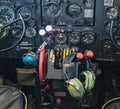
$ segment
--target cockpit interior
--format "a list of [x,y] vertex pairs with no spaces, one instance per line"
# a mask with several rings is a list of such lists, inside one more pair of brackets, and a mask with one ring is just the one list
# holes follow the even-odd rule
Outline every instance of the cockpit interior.
[[120,48],[120,0],[0,0],[0,109],[120,109]]

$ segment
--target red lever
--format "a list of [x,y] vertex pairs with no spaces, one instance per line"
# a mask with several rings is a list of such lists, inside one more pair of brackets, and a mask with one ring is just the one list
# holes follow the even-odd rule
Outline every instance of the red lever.
[[43,48],[42,48],[40,52],[39,63],[39,79],[42,84],[44,81],[44,71],[43,67],[44,61],[44,57],[46,49],[45,47]]

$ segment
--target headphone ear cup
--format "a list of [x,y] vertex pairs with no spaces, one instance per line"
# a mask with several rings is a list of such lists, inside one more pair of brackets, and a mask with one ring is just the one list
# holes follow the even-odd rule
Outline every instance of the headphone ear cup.
[[32,52],[25,54],[24,55],[22,58],[24,64],[29,66],[33,66],[33,67],[37,66],[37,60],[34,53]]
[[95,75],[92,71],[86,70],[88,71],[83,71],[80,75],[79,77],[80,79],[84,85],[84,87],[86,91],[87,92],[91,91],[93,89],[95,82]]
[[82,98],[85,92],[84,88],[82,84],[77,78],[74,78],[67,81],[68,85],[67,83],[67,88],[70,94],[73,98],[78,99]]

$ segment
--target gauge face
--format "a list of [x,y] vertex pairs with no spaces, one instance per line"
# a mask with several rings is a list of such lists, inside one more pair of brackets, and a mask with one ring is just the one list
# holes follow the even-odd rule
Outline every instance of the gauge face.
[[31,27],[27,28],[27,29],[25,34],[27,38],[31,38],[35,36],[36,35],[36,31],[35,28]]
[[120,46],[120,36],[115,36],[115,41],[118,46]]
[[111,47],[111,41],[107,40],[103,43],[103,48],[108,49],[112,48]]
[[[105,22],[105,26],[104,29],[105,27],[105,32],[108,33],[110,33],[111,23],[112,22],[107,22],[106,24]],[[117,29],[118,22],[114,22],[112,30],[113,33],[115,33]]]
[[93,3],[93,0],[85,0],[85,6],[88,7],[92,7]]
[[14,38],[20,38],[22,34],[22,27],[20,26],[12,26],[11,29],[11,33]]
[[80,42],[80,33],[76,32],[73,32],[69,38],[70,43],[72,44],[76,44]]
[[55,38],[55,40],[58,44],[62,44],[66,42],[66,35],[63,33],[58,33]]
[[0,33],[0,39],[6,38],[7,37],[9,33],[9,29],[7,27],[6,29],[3,29],[5,30]]
[[117,8],[116,7],[112,7],[107,9],[106,10],[106,18],[112,20],[112,19],[116,19],[118,17],[118,13],[119,13]]
[[59,14],[59,7],[57,3],[50,3],[48,4],[47,5],[47,12],[46,10],[47,15],[49,15],[51,17],[57,17]]
[[104,56],[111,56],[112,52],[111,49],[112,51],[112,44],[110,40],[108,39],[105,39],[101,40],[101,46],[100,47],[101,51],[101,55]]
[[79,18],[81,16],[82,12],[82,6],[81,6],[78,4],[70,4],[66,9],[68,15],[72,18]]
[[0,6],[0,22],[4,24],[6,24],[12,22],[14,19],[14,15],[15,17],[14,12],[10,7],[6,6]]
[[90,44],[94,43],[95,38],[95,34],[93,33],[83,33],[81,40],[83,44]]
[[21,7],[18,11],[18,13],[20,13],[25,21],[29,20],[30,19],[32,14],[31,15],[31,10],[29,8],[25,7]]
[[[0,33],[0,39],[3,39],[7,37],[9,33],[9,27],[6,28],[2,31]],[[0,27],[2,27],[4,25],[0,23]]]

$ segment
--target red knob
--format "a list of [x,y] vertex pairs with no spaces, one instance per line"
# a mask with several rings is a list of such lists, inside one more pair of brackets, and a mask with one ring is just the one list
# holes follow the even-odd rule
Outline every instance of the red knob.
[[84,56],[83,53],[77,53],[76,56],[77,59],[82,60]]
[[63,101],[59,98],[56,99],[56,104],[60,105],[62,102]]
[[88,50],[86,51],[85,52],[85,56],[91,58],[95,55],[94,54],[92,50]]

